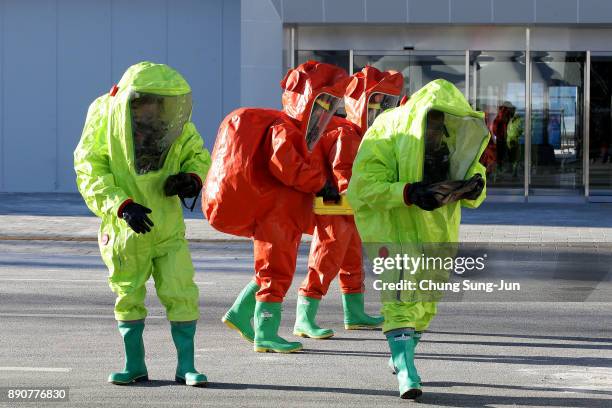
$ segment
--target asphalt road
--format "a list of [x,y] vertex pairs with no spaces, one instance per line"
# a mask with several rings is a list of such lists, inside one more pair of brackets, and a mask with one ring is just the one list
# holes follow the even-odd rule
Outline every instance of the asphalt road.
[[[386,340],[380,331],[347,331],[343,330],[340,297],[335,283],[320,308],[320,325],[336,329],[336,337],[321,341],[303,339],[305,351],[290,355],[254,353],[250,345],[220,323],[220,318],[252,274],[251,247],[246,242],[192,244],[201,296],[202,315],[197,336],[197,366],[210,378],[209,388],[199,389],[176,385],[173,380],[176,359],[168,325],[151,283],[148,298],[149,316],[144,334],[151,382],[125,388],[105,383],[108,373],[121,368],[123,359],[122,344],[112,314],[114,296],[106,284],[106,272],[94,242],[22,242],[0,241],[0,387],[70,387],[70,403],[54,403],[49,406],[113,406],[317,407],[402,406],[413,403],[398,399],[396,380],[386,366],[389,355]],[[612,407],[612,303],[594,302],[557,303],[547,302],[441,303],[437,318],[417,349],[417,365],[426,384],[420,406],[460,407],[495,407],[518,406],[541,407]],[[304,275],[306,247],[302,249],[296,278],[285,304],[281,335],[291,338],[297,287]],[[371,313],[379,307],[372,297],[366,306]],[[42,406],[38,404],[16,403],[12,406]]]

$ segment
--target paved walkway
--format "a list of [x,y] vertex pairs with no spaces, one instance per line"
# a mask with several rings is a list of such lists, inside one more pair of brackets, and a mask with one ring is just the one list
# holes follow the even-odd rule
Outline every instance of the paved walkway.
[[[476,242],[612,242],[612,204],[583,203],[579,204],[507,203],[485,202],[478,210],[464,210],[461,230],[461,241]],[[95,241],[100,220],[91,214],[78,194],[24,194],[0,193],[0,240],[36,240],[72,240]],[[244,239],[218,232],[208,224],[197,207],[193,213],[185,213],[187,228],[187,238],[191,241],[223,241]],[[305,235],[304,240],[311,239]]]

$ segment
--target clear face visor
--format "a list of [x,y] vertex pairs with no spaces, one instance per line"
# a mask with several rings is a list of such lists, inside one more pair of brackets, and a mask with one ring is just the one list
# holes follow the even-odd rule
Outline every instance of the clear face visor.
[[318,95],[313,104],[310,116],[309,116],[306,135],[306,142],[309,150],[311,151],[324,132],[331,119],[340,105],[341,99],[328,94],[323,93]]
[[380,93],[374,93],[369,96],[367,110],[367,126],[370,127],[373,123],[377,116],[386,110],[397,107],[399,103],[400,97],[398,96]]
[[444,181],[449,180],[450,158],[450,151],[448,145],[449,135],[445,125],[445,113],[431,110],[426,116],[425,135],[424,143],[425,145],[424,154],[423,181],[428,184],[437,183]]
[[135,164],[137,173],[142,174],[161,169],[164,164],[167,154],[175,140],[182,134],[184,125],[188,122],[192,108],[192,93],[175,96],[166,96],[135,92],[130,100],[130,109],[133,139]]
[[488,130],[483,119],[469,116],[461,117],[433,110],[426,115],[424,142],[423,181],[428,184],[444,182],[450,180],[463,180],[472,164],[476,160],[482,144],[488,136]]

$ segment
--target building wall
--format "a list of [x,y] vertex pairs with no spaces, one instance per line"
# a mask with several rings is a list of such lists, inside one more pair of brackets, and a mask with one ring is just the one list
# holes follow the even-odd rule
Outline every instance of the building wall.
[[[326,41],[328,47],[353,41],[351,35],[361,41],[374,33],[379,37],[365,42],[380,49],[401,48],[407,44],[418,48],[429,44],[427,36],[399,35],[388,36],[386,32],[405,24],[401,29],[414,34],[437,22],[437,30],[452,30],[452,25],[471,26],[467,40],[488,43],[487,30],[493,24],[501,31],[500,24],[516,42],[515,50],[524,47],[523,27],[533,26],[532,41],[535,50],[553,42],[564,42],[564,49],[608,49],[609,28],[612,23],[612,1],[606,0],[346,0],[0,0],[0,191],[21,192],[75,191],[72,154],[80,135],[88,105],[94,98],[108,90],[129,65],[144,59],[167,63],[178,69],[189,80],[194,92],[194,119],[208,148],[212,148],[219,123],[225,115],[238,106],[280,107],[280,80],[288,61],[286,27],[297,25],[297,43],[302,46]],[[588,35],[567,35],[567,24],[584,30]],[[464,36],[452,37],[453,42],[466,42]],[[422,37],[423,44],[405,41]]]
[[281,91],[279,83],[283,75],[283,27],[278,6],[269,0],[242,0],[241,63],[241,105],[246,106],[280,108]]
[[166,63],[183,74],[193,89],[194,102],[193,119],[209,148],[213,145],[218,125],[224,115],[240,105],[240,0],[98,0],[94,1],[72,0],[0,0],[0,192],[65,192],[76,191],[72,154],[79,139],[88,106],[96,97],[108,91],[130,65],[143,60]]
[[607,0],[436,0],[277,0],[272,2],[279,12],[284,23],[405,23],[421,24],[438,23],[463,24],[522,24],[526,23],[539,24],[587,24],[612,22],[612,1]]
[[[382,24],[340,24],[301,24],[296,27],[296,50],[347,50],[352,49],[356,51],[400,51],[407,47],[419,51],[505,50],[511,51],[526,50],[526,25],[508,25],[498,26],[476,25],[412,25],[394,26]],[[539,25],[530,28],[530,49],[545,51],[598,51],[607,52],[612,51],[612,29],[610,25],[602,26],[583,25],[561,26]]]
[[[532,26],[532,40],[536,49],[551,44],[567,45],[562,49],[607,49],[609,30],[598,31],[602,25],[609,28],[612,23],[612,0],[365,0],[242,0],[242,46],[241,97],[242,105],[278,108],[280,104],[280,91],[278,83],[290,61],[288,31],[289,27],[295,27],[297,49],[317,49],[314,45],[322,45],[319,49],[367,49],[373,47],[378,50],[402,49],[406,46],[412,46],[416,49],[433,49],[461,50],[469,48],[482,49],[525,49],[525,27]],[[449,34],[442,44],[431,44],[431,24],[435,24],[436,33],[445,32]],[[568,28],[586,29],[562,38],[557,37],[569,34]],[[492,38],[489,34],[493,26],[497,35]]]

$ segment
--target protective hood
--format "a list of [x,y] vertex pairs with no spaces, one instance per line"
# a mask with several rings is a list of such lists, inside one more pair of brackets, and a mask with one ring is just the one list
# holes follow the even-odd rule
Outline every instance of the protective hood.
[[478,161],[486,147],[489,137],[482,112],[474,111],[460,91],[449,82],[441,79],[431,82],[412,95],[406,104],[387,111],[380,115],[364,136],[354,163],[352,176],[347,193],[349,201],[355,212],[355,219],[363,242],[457,242],[461,215],[460,206],[477,207],[486,198],[486,188],[477,199],[451,203],[431,212],[424,211],[414,205],[406,206],[403,194],[406,184],[423,180],[427,115],[434,110],[444,113],[444,127],[449,135],[444,137],[449,154],[449,180],[467,180],[477,173],[485,177],[485,169]]
[[164,95],[183,95],[191,92],[191,88],[182,75],[167,65],[144,61],[131,66],[126,71],[117,85],[118,91],[116,95],[118,96],[127,91],[136,91],[153,94]]
[[308,61],[288,71],[280,85],[284,90],[282,97],[283,111],[292,118],[300,122],[300,129],[304,132],[309,149],[313,147],[323,132],[341,101],[350,78],[344,69],[334,65],[312,61]]
[[160,170],[164,165],[165,159],[174,142],[182,135],[184,126],[191,120],[191,89],[187,82],[178,72],[166,65],[147,62],[141,62],[128,68],[117,85],[111,91],[111,135],[119,140],[127,164],[139,174]]
[[134,92],[130,100],[130,112],[136,170],[139,174],[144,174],[161,169],[164,164],[169,149],[181,134],[185,125],[188,121],[191,113],[192,105],[191,94],[168,96],[138,92]]
[[[354,123],[362,129],[362,135],[366,130],[373,120],[372,116],[376,116],[383,110],[397,106],[399,98],[404,86],[404,79],[401,73],[394,71],[381,72],[376,68],[371,66],[367,66],[359,72],[351,76],[351,80],[347,87],[344,98],[345,108],[347,115],[347,119]],[[394,102],[394,106],[388,106]]]
[[[489,133],[484,120],[484,113],[473,110],[461,92],[453,85],[447,81],[440,79],[431,82],[412,95],[406,104],[399,108],[407,117],[405,122],[406,133],[401,143],[406,151],[418,152],[418,163],[424,164],[425,153],[427,142],[427,118],[431,111],[438,111],[443,114],[444,136],[444,141],[448,150],[450,165],[448,177],[453,180],[464,180],[469,169],[480,157],[479,152],[488,141]],[[413,181],[419,181],[423,179],[423,165],[417,167],[412,165],[408,177]]]
[[[92,212],[102,218],[100,241],[104,248],[109,268],[116,267],[127,273],[132,270],[125,266],[124,257],[114,257],[113,248],[138,255],[136,265],[143,265],[149,253],[147,242],[174,245],[175,240],[184,236],[185,229],[179,197],[165,195],[163,187],[169,176],[179,173],[190,173],[204,181],[210,166],[210,154],[203,147],[203,140],[192,122],[187,122],[180,129],[169,124],[164,129],[156,128],[156,123],[149,119],[150,109],[157,108],[169,115],[160,117],[165,122],[171,117],[184,119],[188,110],[173,110],[186,104],[166,104],[167,98],[187,96],[190,101],[190,87],[177,72],[165,65],[142,62],[129,68],[117,86],[113,86],[112,91],[95,99],[88,110],[80,141],[74,152],[74,162],[78,188]],[[164,135],[181,134],[157,163],[157,171],[150,167],[147,173],[138,171],[135,155],[131,107],[139,111],[138,125],[143,132],[163,130]],[[151,233],[144,235],[129,233],[127,223],[118,217],[128,198],[153,210],[149,215],[155,226]],[[147,150],[150,146],[145,142],[139,147]],[[145,130],[150,125],[154,128]]]

